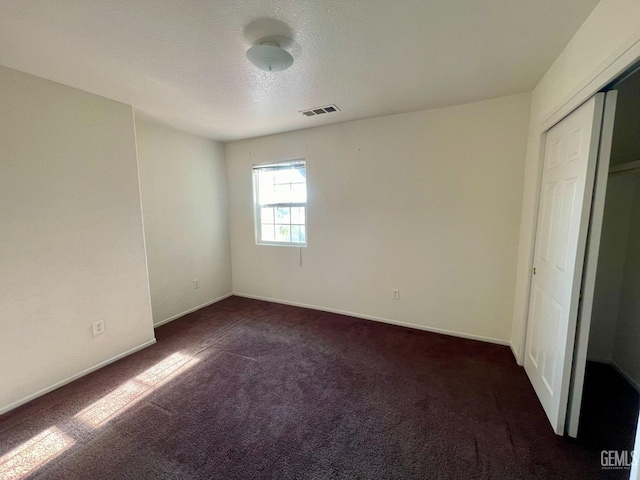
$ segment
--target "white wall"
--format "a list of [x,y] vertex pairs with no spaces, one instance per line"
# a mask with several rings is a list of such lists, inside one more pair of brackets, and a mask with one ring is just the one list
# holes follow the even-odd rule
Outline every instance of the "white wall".
[[637,44],[640,40],[640,2],[636,0],[601,0],[594,10],[535,88],[532,96],[531,113],[527,151],[518,255],[518,268],[515,301],[514,305],[512,343],[521,362],[526,320],[535,222],[541,158],[541,135],[546,128],[545,121],[565,105],[585,100],[584,95],[591,95],[590,88],[601,80],[606,83],[608,72],[633,60],[628,57],[638,50]]
[[[48,388],[100,363],[154,340],[145,259],[132,112],[131,107],[52,82],[0,67],[0,244],[0,413]],[[105,320],[106,333],[92,338],[91,322]]]
[[[222,143],[173,130],[156,124],[137,113],[136,118],[136,130],[148,265],[154,323],[159,324],[231,293],[231,271],[228,220],[228,205],[224,151]],[[199,288],[193,289],[193,279],[199,280]]]
[[[405,323],[410,325],[507,343],[510,336],[526,135],[530,99],[528,93],[461,106],[369,119],[230,143],[225,146],[230,193],[230,217],[234,293],[303,304]],[[252,164],[305,157],[307,164],[308,190],[308,247],[302,249],[303,266],[299,266],[299,248],[255,245],[251,170]],[[391,288],[400,288],[400,301],[391,300]]]

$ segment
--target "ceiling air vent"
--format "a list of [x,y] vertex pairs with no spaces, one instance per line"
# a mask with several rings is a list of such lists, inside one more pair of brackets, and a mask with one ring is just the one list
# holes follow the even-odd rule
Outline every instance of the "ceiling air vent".
[[318,115],[322,115],[322,114],[335,112],[341,110],[334,104],[330,105],[301,111],[302,114],[309,117]]

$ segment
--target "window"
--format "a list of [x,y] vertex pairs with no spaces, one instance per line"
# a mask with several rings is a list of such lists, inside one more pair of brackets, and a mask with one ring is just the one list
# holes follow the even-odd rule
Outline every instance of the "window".
[[268,165],[253,166],[256,240],[257,244],[306,246],[306,203],[307,199],[306,178],[306,165],[304,160],[298,160]]

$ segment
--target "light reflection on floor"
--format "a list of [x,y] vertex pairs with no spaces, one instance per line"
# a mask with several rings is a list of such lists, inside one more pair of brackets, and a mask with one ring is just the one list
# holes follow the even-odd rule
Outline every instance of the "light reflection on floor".
[[[93,429],[99,427],[109,420],[116,417],[160,387],[166,384],[198,363],[199,359],[180,352],[176,352],[140,374],[126,382],[88,407],[78,413],[73,417]],[[57,457],[77,442],[54,425],[11,451],[0,458],[0,479],[22,480]]]
[[122,385],[96,402],[74,416],[93,428],[97,428],[111,418],[122,413],[127,409],[144,398],[150,393],[196,364],[199,360],[193,357],[177,352]]
[[26,477],[61,454],[77,442],[54,426],[37,435],[5,455],[0,460],[0,478],[5,479],[19,480]]

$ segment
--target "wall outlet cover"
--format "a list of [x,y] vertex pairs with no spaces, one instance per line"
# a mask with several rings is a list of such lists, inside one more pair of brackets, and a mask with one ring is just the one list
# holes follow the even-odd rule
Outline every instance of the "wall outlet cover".
[[93,328],[93,335],[96,336],[101,334],[105,332],[104,320],[98,320],[100,321],[93,322],[92,326]]

